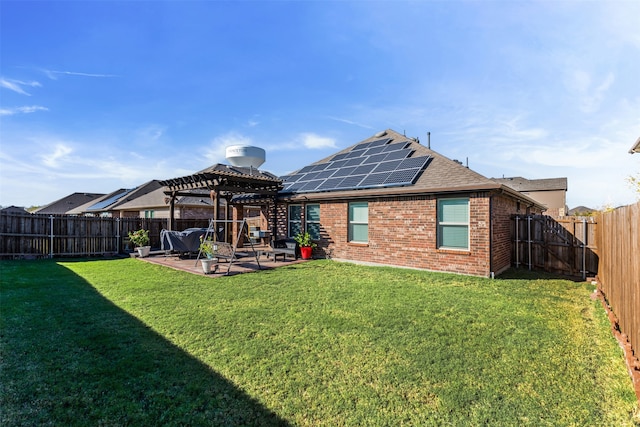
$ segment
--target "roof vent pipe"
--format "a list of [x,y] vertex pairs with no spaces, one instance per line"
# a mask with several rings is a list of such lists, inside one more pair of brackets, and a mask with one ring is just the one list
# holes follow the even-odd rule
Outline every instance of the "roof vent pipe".
[[430,132],[427,132],[427,148],[430,149],[431,149],[430,142]]

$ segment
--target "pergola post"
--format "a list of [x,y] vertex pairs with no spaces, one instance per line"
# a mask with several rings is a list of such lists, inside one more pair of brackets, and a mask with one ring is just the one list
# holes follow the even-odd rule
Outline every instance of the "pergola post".
[[213,200],[214,209],[213,220],[214,226],[215,240],[218,241],[219,235],[218,236],[219,230],[218,231],[219,210],[220,206],[219,199],[220,194],[218,189],[216,187],[215,189],[211,191],[210,195]]
[[175,207],[175,201],[176,197],[174,192],[173,194],[173,191],[170,197],[170,212],[168,220],[168,224],[167,226],[168,230],[173,230],[174,225]]

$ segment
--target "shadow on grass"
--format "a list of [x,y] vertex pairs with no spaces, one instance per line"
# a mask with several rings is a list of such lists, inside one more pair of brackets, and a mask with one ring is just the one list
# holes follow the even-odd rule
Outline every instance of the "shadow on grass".
[[575,282],[585,282],[585,280],[580,277],[570,276],[553,273],[537,270],[528,270],[528,268],[515,268],[511,267],[511,268],[502,273],[495,278],[498,280],[567,280]]
[[0,261],[0,288],[2,299],[2,311],[0,336],[2,368],[0,372],[0,425],[230,425],[285,426],[289,424],[208,366],[194,358],[100,295],[88,282],[53,261]]

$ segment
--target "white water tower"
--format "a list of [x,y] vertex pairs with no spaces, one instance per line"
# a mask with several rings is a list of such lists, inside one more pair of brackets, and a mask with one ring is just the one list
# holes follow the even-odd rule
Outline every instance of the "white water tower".
[[226,159],[234,166],[253,168],[257,169],[266,161],[266,154],[264,149],[255,146],[241,145],[234,145],[226,147]]

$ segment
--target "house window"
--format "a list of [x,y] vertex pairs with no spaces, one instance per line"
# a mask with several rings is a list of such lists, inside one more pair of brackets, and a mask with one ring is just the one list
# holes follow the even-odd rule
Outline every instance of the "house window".
[[144,213],[144,217],[147,218],[154,218],[155,214],[155,211],[151,210],[145,210]]
[[289,237],[293,237],[300,233],[302,229],[302,205],[289,205],[288,226],[288,233]]
[[368,243],[368,202],[353,202],[349,204],[349,210],[348,214],[349,218],[348,227],[348,239],[350,242],[363,243]]
[[310,235],[313,240],[320,240],[320,204],[306,204],[305,218],[305,222],[306,230]]
[[438,200],[438,248],[451,249],[469,250],[469,198],[457,198],[455,199],[442,199]]

